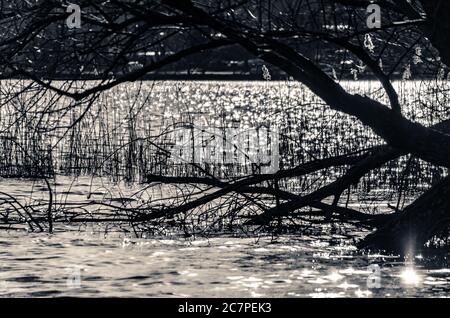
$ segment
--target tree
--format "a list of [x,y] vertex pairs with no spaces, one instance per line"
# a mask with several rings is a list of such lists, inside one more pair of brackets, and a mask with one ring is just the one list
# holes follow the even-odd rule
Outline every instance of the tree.
[[[377,217],[339,206],[339,200],[343,192],[357,182],[361,177],[395,159],[408,154],[437,166],[450,168],[450,126],[447,120],[427,128],[402,115],[402,104],[392,83],[398,69],[413,53],[414,48],[420,45],[426,48],[427,70],[434,74],[443,64],[450,66],[450,47],[447,35],[450,30],[450,23],[446,17],[450,4],[439,0],[395,1],[383,0],[375,1],[383,9],[383,26],[379,29],[369,29],[366,25],[366,7],[374,1],[356,0],[316,1],[312,0],[274,1],[237,0],[233,1],[190,0],[130,1],[112,0],[108,1],[78,1],[83,10],[81,29],[67,30],[63,23],[69,14],[64,9],[68,4],[63,1],[47,1],[4,5],[0,19],[2,38],[0,42],[2,73],[3,78],[22,77],[31,79],[42,88],[89,107],[97,94],[120,84],[137,80],[149,74],[206,51],[213,52],[226,47],[230,50],[245,49],[248,53],[281,70],[289,76],[305,85],[331,108],[354,117],[385,141],[385,145],[371,149],[364,154],[322,159],[269,175],[252,176],[235,182],[227,182],[211,178],[175,178],[151,175],[150,181],[206,184],[219,189],[173,207],[150,210],[133,221],[145,221],[180,214],[206,204],[231,193],[242,195],[246,200],[252,200],[252,193],[266,194],[277,198],[277,204],[254,217],[248,223],[269,224],[306,206],[321,210],[324,215],[343,220],[357,219],[378,229],[360,243],[361,247],[380,248],[403,252],[412,246],[420,246],[450,225],[448,193],[450,189],[449,179],[445,179],[424,194],[404,210],[388,216]],[[326,53],[337,48],[357,59],[366,66],[381,84],[389,101],[389,106],[369,97],[348,93],[323,65],[336,63],[336,58]],[[349,166],[347,173],[329,184],[311,193],[301,195],[290,193],[273,186],[262,186],[265,182],[305,175],[331,166]],[[54,85],[50,79],[62,73],[80,77],[84,74],[96,74],[100,81],[92,87],[74,90],[68,85]],[[138,54],[150,50],[162,53],[156,57],[148,58],[139,69],[128,70],[127,66]],[[390,71],[385,71],[379,63],[382,58],[393,61]],[[319,57],[309,51],[312,42],[324,53]],[[370,36],[377,48],[369,48],[364,43],[365,36]],[[30,63],[45,67],[45,71],[39,72]],[[334,197],[332,205],[324,204],[324,199]],[[45,48],[44,53],[37,52],[36,48]]]

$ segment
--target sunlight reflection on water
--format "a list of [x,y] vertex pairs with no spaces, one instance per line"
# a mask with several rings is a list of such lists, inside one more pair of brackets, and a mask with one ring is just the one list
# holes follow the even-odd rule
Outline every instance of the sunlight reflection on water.
[[[282,236],[273,242],[268,238],[253,239],[243,238],[217,238],[189,241],[182,239],[125,239],[120,234],[102,235],[86,232],[69,231],[52,235],[9,232],[0,232],[0,296],[125,296],[214,297],[347,297],[450,296],[450,271],[445,263],[426,262],[430,258],[417,259],[414,265],[398,258],[381,255],[361,255],[352,248],[341,249],[316,241],[307,240],[293,236]],[[368,280],[370,273],[369,264],[377,264],[380,268],[380,288],[369,288]],[[79,271],[79,281],[73,280],[79,285],[67,283]],[[316,256],[328,254],[326,258]]]

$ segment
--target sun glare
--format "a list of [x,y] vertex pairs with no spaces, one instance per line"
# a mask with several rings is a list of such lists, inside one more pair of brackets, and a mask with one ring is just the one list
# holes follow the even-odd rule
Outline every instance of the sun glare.
[[420,283],[421,279],[419,275],[417,273],[413,268],[406,268],[401,272],[400,277],[401,277],[404,284],[409,285],[417,285]]

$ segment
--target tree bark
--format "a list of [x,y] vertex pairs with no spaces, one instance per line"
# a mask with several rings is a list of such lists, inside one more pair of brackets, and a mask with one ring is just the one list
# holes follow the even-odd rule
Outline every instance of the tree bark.
[[450,168],[450,135],[424,126],[418,123],[409,120],[380,102],[364,96],[350,94],[339,84],[332,79],[313,62],[286,44],[263,36],[243,32],[219,21],[194,5],[191,0],[163,0],[164,3],[190,16],[196,21],[200,21],[225,35],[229,40],[238,44],[254,55],[279,68],[307,86],[311,91],[325,102],[333,109],[355,117],[371,129],[391,146],[403,151],[408,152],[430,163]]
[[438,50],[443,63],[449,66],[450,64],[450,37],[448,36],[450,31],[450,20],[447,18],[450,11],[450,1],[434,0],[422,0],[421,2],[427,16],[427,21],[425,33],[429,38],[434,47]]
[[450,226],[450,177],[447,177],[422,195],[402,212],[374,232],[365,237],[358,245],[359,248],[371,250],[383,250],[403,254],[412,253],[418,249],[422,248],[427,241],[435,235],[446,229]]

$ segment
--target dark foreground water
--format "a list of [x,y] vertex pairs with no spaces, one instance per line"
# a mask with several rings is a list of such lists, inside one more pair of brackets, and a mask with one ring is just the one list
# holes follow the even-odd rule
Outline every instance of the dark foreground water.
[[[429,257],[416,256],[413,260],[405,261],[398,258],[379,255],[360,255],[351,244],[339,244],[340,236],[307,237],[283,236],[274,241],[269,238],[250,239],[246,238],[221,238],[189,240],[179,239],[145,239],[133,240],[117,234],[106,235],[92,232],[66,231],[55,235],[0,232],[0,295],[4,297],[15,296],[40,296],[44,297],[63,296],[104,297],[108,296],[141,297],[296,297],[397,297],[401,296],[424,297],[444,297],[450,295],[450,271],[446,264],[446,257],[441,255],[440,260],[431,262]],[[327,241],[335,242],[331,246]]]

